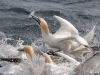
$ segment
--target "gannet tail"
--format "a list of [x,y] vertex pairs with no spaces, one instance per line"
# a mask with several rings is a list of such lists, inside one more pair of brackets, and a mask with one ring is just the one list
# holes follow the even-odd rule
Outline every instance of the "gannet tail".
[[84,40],[85,38],[88,42],[92,40],[93,38],[96,26],[97,25],[93,26],[92,30],[85,36],[84,35]]

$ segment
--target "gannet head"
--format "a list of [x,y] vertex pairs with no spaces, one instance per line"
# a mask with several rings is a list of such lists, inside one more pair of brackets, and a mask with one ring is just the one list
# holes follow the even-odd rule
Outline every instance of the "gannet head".
[[49,30],[47,22],[42,18],[38,17],[37,18],[34,14],[30,14],[28,18],[31,19],[33,19],[37,22],[41,29],[43,33],[48,34],[49,34]]
[[31,58],[34,54],[35,55],[34,51],[32,47],[33,46],[27,46],[21,49],[19,49],[19,51],[23,51],[29,55]]

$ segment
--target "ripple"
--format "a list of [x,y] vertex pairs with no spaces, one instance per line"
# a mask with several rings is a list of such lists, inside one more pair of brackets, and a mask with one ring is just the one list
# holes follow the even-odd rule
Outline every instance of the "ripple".
[[0,11],[5,12],[11,11],[21,14],[21,13],[24,14],[29,14],[30,12],[23,8],[19,8],[15,7],[16,8],[4,9],[0,9]]
[[54,14],[59,15],[61,14],[60,11],[52,10],[44,10],[46,11],[39,10],[41,11],[36,11],[37,14],[41,14],[45,16],[53,16]]

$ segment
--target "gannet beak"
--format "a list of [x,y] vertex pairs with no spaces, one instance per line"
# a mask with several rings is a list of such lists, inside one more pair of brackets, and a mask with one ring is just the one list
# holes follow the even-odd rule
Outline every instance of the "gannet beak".
[[93,54],[95,54],[93,49],[87,45],[84,46],[93,52]]
[[24,51],[24,48],[20,48],[20,49],[17,50],[19,51]]
[[31,14],[27,17],[30,19],[34,19],[40,26],[40,21],[39,17],[34,16],[36,15],[31,15]]

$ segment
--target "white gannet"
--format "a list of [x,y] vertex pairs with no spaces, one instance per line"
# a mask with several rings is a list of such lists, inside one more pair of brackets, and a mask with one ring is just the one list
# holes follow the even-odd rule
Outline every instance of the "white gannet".
[[[30,69],[32,73],[38,75],[39,74],[44,75],[48,75],[46,73],[50,71],[51,69],[50,70],[51,66],[53,68],[57,67],[57,65],[55,65],[53,61],[49,55],[45,53],[41,52],[43,51],[38,50],[36,51],[40,54],[36,54],[32,51],[34,51],[32,47],[31,46],[27,46],[21,49],[18,50],[20,51],[24,51],[26,53],[27,59],[28,61],[26,62],[30,65]],[[43,55],[38,55],[41,54]],[[31,54],[31,52],[32,52],[32,53]]]
[[[47,54],[42,52],[42,51],[37,49],[38,53],[40,53],[45,57],[47,57],[45,58],[49,61],[49,65],[47,62],[45,65],[46,68],[50,68],[48,69],[50,70],[46,71],[46,75],[57,75],[61,74],[62,75],[66,75],[70,73],[71,71],[72,70],[77,67],[80,63],[81,62],[79,62],[73,58],[63,53],[57,52],[54,53],[57,55],[63,57],[68,60],[65,62],[59,63],[55,65],[55,64],[52,60],[50,56]],[[57,62],[57,61],[56,60],[56,62]],[[69,68],[69,66],[70,66],[70,67]]]
[[31,13],[29,16],[29,18],[31,18],[38,22],[40,29],[41,27],[42,36],[46,44],[48,44],[50,47],[59,49],[64,51],[64,53],[68,54],[72,51],[70,51],[71,47],[71,45],[73,42],[77,42],[79,43],[75,46],[77,47],[81,45],[82,45],[87,48],[91,50],[92,51],[93,51],[90,47],[88,43],[85,39],[80,36],[79,35],[78,30],[70,23],[66,20],[58,16],[53,16],[57,19],[58,19],[61,24],[61,26],[57,32],[53,34],[50,33],[47,22],[42,18],[40,18],[33,15],[35,14]]
[[89,75],[94,74],[92,75],[98,74],[96,75],[100,74],[100,52],[99,52],[95,54],[94,55],[89,57],[79,65],[74,69],[73,74],[70,75]]
[[[26,46],[22,49],[19,49],[19,51],[23,51],[28,54],[32,59],[33,56],[37,56],[36,55],[32,47],[33,46]],[[41,54],[45,57],[45,62],[47,62],[53,64],[53,62],[50,56],[46,53],[44,53],[40,50],[36,48],[35,47],[36,50],[35,51]]]

